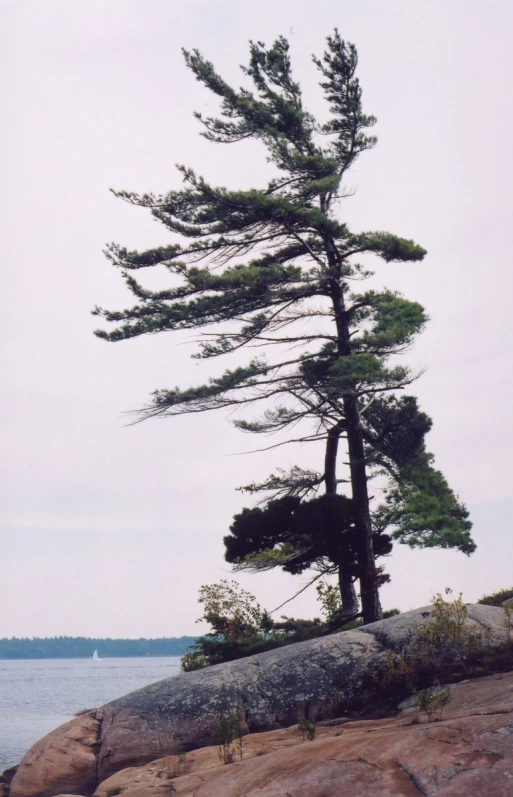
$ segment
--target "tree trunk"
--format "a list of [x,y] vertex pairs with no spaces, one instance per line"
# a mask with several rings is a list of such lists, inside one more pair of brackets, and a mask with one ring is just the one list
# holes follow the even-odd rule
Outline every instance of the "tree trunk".
[[347,433],[352,491],[352,495],[356,505],[356,528],[360,544],[358,552],[362,608],[364,623],[370,623],[382,619],[382,611],[379,596],[372,536],[372,529],[369,508],[369,502],[363,440],[361,432],[358,406],[354,397],[346,397],[344,402],[347,426]]
[[332,495],[337,493],[336,465],[340,435],[345,425],[343,422],[340,422],[328,430],[325,457],[325,463],[324,476],[326,495]]
[[355,617],[359,614],[359,603],[352,576],[348,573],[346,568],[343,563],[340,563],[338,569],[338,580],[341,597],[341,602],[342,606],[340,614],[340,618],[349,619]]
[[[382,611],[379,597],[373,544],[363,440],[356,397],[348,391],[343,399],[345,418],[345,430],[347,435],[352,494],[356,510],[356,530],[359,541],[358,562],[363,619],[365,624],[382,619]],[[326,252],[331,273],[330,292],[335,318],[339,356],[344,357],[351,354],[351,341],[348,317],[346,312],[344,294],[341,283],[343,278],[343,261],[333,240],[325,237]]]
[[[359,613],[359,604],[352,577],[349,571],[347,562],[339,561],[338,566],[338,580],[341,598],[341,617],[347,618],[355,616]],[[336,469],[337,454],[340,435],[345,425],[342,421],[328,430],[328,437],[326,446],[325,463],[325,480],[326,494],[336,494],[337,490]]]

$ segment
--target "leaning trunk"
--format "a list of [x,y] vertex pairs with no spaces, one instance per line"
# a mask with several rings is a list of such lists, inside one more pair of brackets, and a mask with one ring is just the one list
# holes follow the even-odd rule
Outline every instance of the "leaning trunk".
[[[340,614],[340,618],[351,618],[355,616],[359,613],[359,604],[352,576],[349,570],[349,562],[341,560],[337,563],[338,569],[338,580],[342,606]],[[336,469],[336,464],[339,440],[344,424],[340,423],[329,430],[326,447],[325,464],[325,480],[326,494],[336,494],[337,490]]]
[[[355,524],[357,536],[359,540],[358,553],[358,565],[363,619],[366,624],[382,619],[382,611],[379,598],[369,506],[369,501],[363,439],[356,397],[349,392],[344,396],[345,432],[347,436],[352,495],[355,505]],[[346,313],[344,295],[341,284],[342,262],[332,241],[326,240],[326,251],[330,267],[336,275],[331,281],[331,295],[337,331],[337,341],[339,356],[343,357],[351,355],[351,341],[348,318]]]
[[363,440],[357,403],[355,397],[346,397],[344,401],[346,420],[352,495],[355,502],[356,520],[356,529],[360,543],[358,550],[358,561],[360,578],[362,609],[364,623],[369,623],[382,619],[382,611],[379,597],[375,559],[373,548],[372,529],[369,508],[369,502]]
[[341,602],[342,606],[340,614],[340,618],[346,620],[356,617],[359,613],[359,604],[352,576],[348,571],[344,563],[340,561],[338,568],[338,580],[341,597]]

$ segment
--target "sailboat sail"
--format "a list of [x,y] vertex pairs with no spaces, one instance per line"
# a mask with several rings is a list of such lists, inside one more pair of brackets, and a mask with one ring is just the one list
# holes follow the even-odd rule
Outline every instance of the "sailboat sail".
[[100,661],[99,655],[97,650],[95,650],[93,654],[93,660],[96,661]]

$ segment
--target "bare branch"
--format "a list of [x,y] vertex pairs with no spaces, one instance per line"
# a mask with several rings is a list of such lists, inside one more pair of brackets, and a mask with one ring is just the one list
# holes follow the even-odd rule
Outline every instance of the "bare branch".
[[303,587],[290,598],[285,601],[277,607],[268,613],[272,614],[280,609],[288,603],[289,603],[297,597],[323,576],[331,572],[332,568],[321,571]]

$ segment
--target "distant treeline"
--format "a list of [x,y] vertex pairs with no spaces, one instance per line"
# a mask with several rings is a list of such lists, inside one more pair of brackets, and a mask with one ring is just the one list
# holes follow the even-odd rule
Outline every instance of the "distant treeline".
[[55,659],[78,658],[92,658],[96,649],[100,658],[119,657],[164,656],[182,656],[195,641],[197,637],[183,636],[179,638],[139,639],[124,639],[72,637],[61,636],[50,638],[6,638],[0,639],[0,660],[11,659]]

